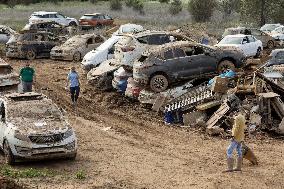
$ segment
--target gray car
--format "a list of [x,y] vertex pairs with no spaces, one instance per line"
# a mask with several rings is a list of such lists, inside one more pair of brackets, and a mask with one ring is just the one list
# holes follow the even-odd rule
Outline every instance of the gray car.
[[149,86],[153,91],[158,92],[166,90],[170,84],[179,81],[198,77],[205,78],[228,69],[233,70],[242,66],[245,60],[245,55],[237,51],[221,50],[221,49],[190,42],[181,41],[171,44],[167,44],[155,49],[152,49],[143,54],[141,58],[134,63],[133,76],[134,80],[140,84],[145,86]]
[[276,49],[272,51],[269,57],[271,58],[267,61],[266,66],[268,66],[279,65],[284,64],[284,49]]

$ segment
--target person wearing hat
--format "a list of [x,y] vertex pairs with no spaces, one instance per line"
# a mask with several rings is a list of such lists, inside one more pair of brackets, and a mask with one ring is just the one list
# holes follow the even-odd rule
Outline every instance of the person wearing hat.
[[23,67],[20,71],[20,77],[22,85],[23,90],[24,94],[26,92],[32,92],[32,87],[33,83],[35,80],[35,72],[33,68],[31,68],[29,62],[27,62],[25,66],[26,67]]
[[[244,140],[245,135],[246,123],[245,125],[246,120],[243,112],[238,112],[234,119],[234,122],[232,130],[232,137],[231,142],[227,150],[227,161],[228,169],[224,172],[241,171],[243,157],[242,150],[242,144]],[[238,155],[236,168],[234,169],[233,170],[234,163],[233,154],[234,150],[236,150]]]
[[[76,107],[78,98],[79,97],[80,89],[80,85],[79,76],[77,72],[76,71],[75,67],[73,66],[70,71],[67,77],[67,81],[66,88],[68,88],[68,84],[69,86],[71,98],[72,103],[74,107]],[[69,81],[70,82],[70,86],[69,83]]]

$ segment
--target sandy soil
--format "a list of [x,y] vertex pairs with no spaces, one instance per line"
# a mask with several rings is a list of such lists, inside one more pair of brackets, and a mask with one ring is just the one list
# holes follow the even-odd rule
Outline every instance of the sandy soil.
[[[21,180],[31,186],[41,188],[81,188],[85,189],[94,188],[201,188],[284,188],[283,182],[284,172],[284,141],[279,139],[271,138],[261,134],[255,139],[246,140],[247,145],[252,148],[259,160],[259,166],[251,166],[249,162],[245,160],[242,172],[226,174],[221,172],[226,169],[226,160],[225,151],[229,142],[225,139],[209,137],[197,130],[166,126],[163,123],[162,116],[148,110],[141,108],[137,102],[131,102],[115,92],[101,93],[85,85],[86,81],[84,74],[78,64],[44,59],[32,61],[32,65],[36,70],[37,77],[36,90],[41,91],[49,96],[59,105],[68,111],[71,124],[76,130],[79,146],[78,155],[76,161],[61,160],[42,162],[25,163],[15,166],[20,168],[22,167],[47,168],[58,172],[57,176],[50,178],[25,179]],[[68,92],[64,89],[66,75],[73,64],[77,66],[82,78],[82,91],[76,115],[72,110]],[[25,62],[25,60],[8,60],[18,70]],[[86,174],[86,179],[82,180],[75,179],[75,173],[82,169]]]

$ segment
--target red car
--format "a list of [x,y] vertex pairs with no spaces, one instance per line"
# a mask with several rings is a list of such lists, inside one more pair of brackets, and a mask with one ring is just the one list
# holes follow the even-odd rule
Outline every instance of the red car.
[[84,28],[101,27],[111,25],[113,25],[114,20],[110,16],[98,13],[94,13],[92,14],[86,14],[82,16],[79,20],[79,24]]

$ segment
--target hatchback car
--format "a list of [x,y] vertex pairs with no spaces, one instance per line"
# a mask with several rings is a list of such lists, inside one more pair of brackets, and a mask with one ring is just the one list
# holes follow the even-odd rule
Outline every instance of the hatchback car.
[[0,147],[3,149],[6,163],[11,164],[15,163],[16,160],[34,160],[50,158],[69,158],[73,159],[76,157],[77,149],[77,140],[74,131],[68,122],[64,114],[52,101],[42,94],[34,93],[13,93],[0,97]]
[[96,48],[100,45],[106,40],[103,36],[94,34],[85,34],[83,35],[76,35],[69,39],[64,43],[62,45],[53,47],[50,54],[51,55],[51,59],[62,60],[72,60],[77,62],[81,60],[87,53]]
[[284,64],[284,49],[276,49],[272,51],[269,57],[270,59],[267,61],[266,66],[268,66],[279,65]]
[[133,79],[142,85],[147,86],[155,92],[161,92],[167,89],[170,84],[178,81],[196,78],[210,77],[219,72],[229,69],[234,70],[235,68],[239,68],[244,64],[245,58],[243,54],[237,51],[230,51],[222,50],[200,44],[180,41],[175,43],[163,45],[159,48],[152,49],[144,53],[141,58],[134,63],[133,74]]
[[260,57],[261,53],[263,49],[262,43],[261,41],[256,39],[254,36],[250,35],[236,34],[238,35],[230,35],[226,36],[216,45],[214,45],[223,49],[233,49],[241,51],[248,57]]
[[31,60],[37,58],[49,58],[51,49],[59,43],[57,38],[55,38],[53,34],[45,32],[40,32],[36,33],[26,33],[20,34],[11,39],[7,42],[6,49],[6,56],[10,58],[25,58]]
[[29,19],[29,23],[46,22],[53,21],[65,26],[77,26],[79,25],[78,21],[74,18],[71,18],[63,15],[57,12],[52,12],[42,11],[38,11],[40,12],[36,12],[32,13],[32,14]]
[[13,68],[2,59],[0,57],[0,91],[3,91],[2,87],[9,87],[14,86],[16,89],[19,83],[19,76],[13,69]]
[[82,28],[90,28],[97,27],[99,28],[105,26],[113,25],[114,20],[110,16],[99,13],[95,13],[91,14],[86,14],[82,16],[79,20],[79,23]]

